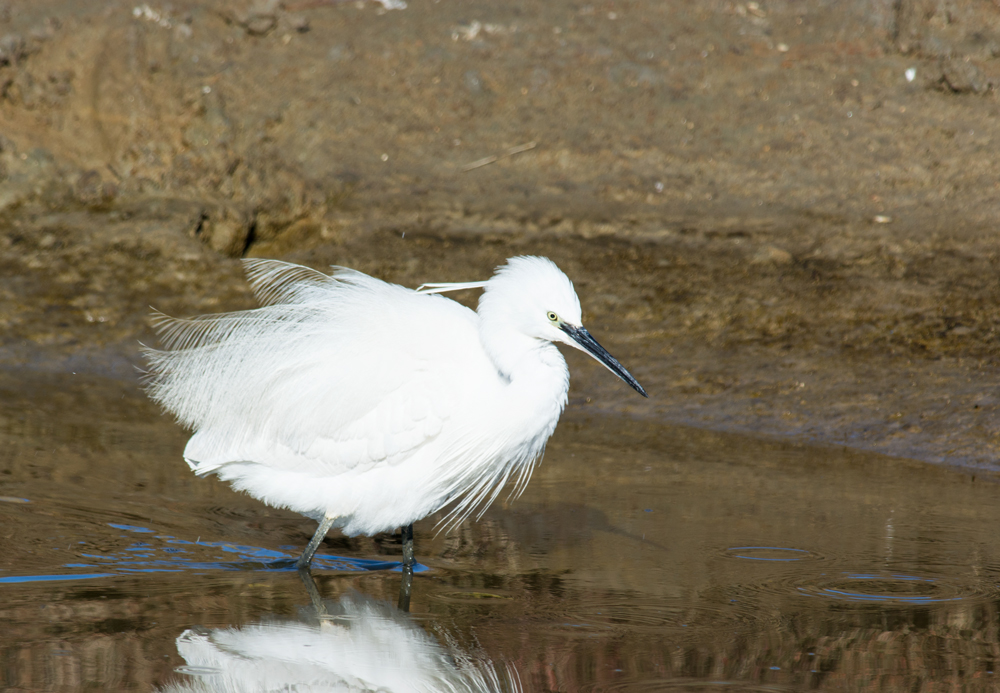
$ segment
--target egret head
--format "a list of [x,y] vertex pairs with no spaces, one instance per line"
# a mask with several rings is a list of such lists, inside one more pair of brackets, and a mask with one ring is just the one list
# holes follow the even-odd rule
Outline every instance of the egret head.
[[583,326],[580,302],[571,281],[551,260],[542,257],[522,256],[509,259],[507,264],[498,268],[494,277],[486,283],[484,292],[480,299],[480,313],[502,320],[527,336],[552,342],[560,342],[586,352],[645,397],[647,393],[631,374],[595,340]]

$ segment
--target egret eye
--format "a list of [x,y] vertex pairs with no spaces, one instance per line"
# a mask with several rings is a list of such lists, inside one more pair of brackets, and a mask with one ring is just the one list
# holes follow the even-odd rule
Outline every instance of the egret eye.
[[558,316],[555,312],[549,311],[547,315],[548,320],[552,322],[556,322],[560,321]]

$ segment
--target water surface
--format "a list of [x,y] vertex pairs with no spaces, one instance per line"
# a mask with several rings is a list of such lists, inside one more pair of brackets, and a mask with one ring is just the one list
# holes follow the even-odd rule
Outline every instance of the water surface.
[[274,569],[275,561],[296,555],[315,529],[310,521],[234,493],[221,483],[192,476],[180,456],[186,435],[144,399],[133,384],[80,376],[0,375],[0,521],[3,549],[0,559],[0,688],[15,690],[238,690],[240,681],[275,687],[309,681],[374,681],[388,690],[400,682],[466,690],[870,690],[992,689],[1000,646],[998,635],[1000,490],[994,478],[841,449],[823,449],[619,418],[584,417],[582,406],[568,411],[525,495],[446,535],[435,535],[433,518],[416,525],[417,555],[424,569],[415,576],[410,614],[397,611],[399,543],[392,537],[348,539],[331,535],[315,567],[318,604],[294,571]]

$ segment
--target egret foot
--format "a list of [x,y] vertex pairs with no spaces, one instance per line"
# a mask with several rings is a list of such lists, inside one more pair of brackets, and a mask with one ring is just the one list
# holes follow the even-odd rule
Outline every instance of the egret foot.
[[297,570],[309,570],[314,556],[320,544],[333,524],[336,518],[328,517],[324,517],[313,536],[300,557],[296,563]]

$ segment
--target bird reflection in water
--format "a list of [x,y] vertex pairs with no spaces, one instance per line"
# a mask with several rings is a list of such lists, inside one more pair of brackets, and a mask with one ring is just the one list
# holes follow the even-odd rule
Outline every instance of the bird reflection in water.
[[[323,600],[307,571],[299,571],[312,600],[312,608],[299,620],[271,620],[241,627],[208,630],[188,629],[177,638],[177,648],[187,664],[177,670],[188,678],[160,690],[165,693],[310,690],[315,691],[447,691],[460,692],[521,691],[516,672],[510,666],[500,672],[483,654],[463,651],[451,637],[443,633],[443,644],[423,629],[406,612],[386,602],[355,592],[345,594],[339,601]],[[403,585],[408,596],[411,577],[403,572]]]

